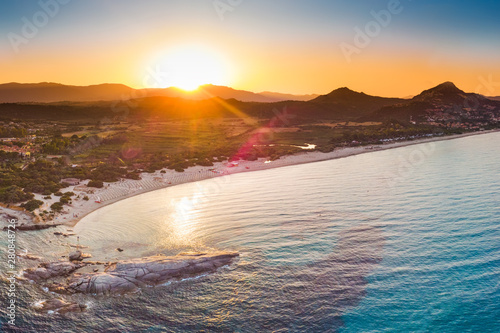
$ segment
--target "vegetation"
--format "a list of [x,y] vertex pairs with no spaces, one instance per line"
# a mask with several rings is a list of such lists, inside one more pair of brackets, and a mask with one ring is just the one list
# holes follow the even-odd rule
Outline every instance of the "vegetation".
[[101,188],[104,186],[102,181],[97,181],[91,180],[87,185],[88,187]]
[[19,153],[15,152],[9,152],[2,150],[0,150],[0,161],[2,168],[0,169],[9,169],[11,168],[21,161],[22,161],[22,157]]
[[25,128],[21,127],[3,127],[5,128],[0,128],[0,138],[22,138],[26,136],[27,135],[27,131]]
[[42,153],[54,155],[66,154],[69,153],[71,148],[75,148],[82,141],[86,139],[86,137],[82,137],[81,139],[76,135],[71,136],[70,138],[66,138],[59,135],[56,135],[51,141],[42,145]]
[[43,204],[43,201],[32,199],[25,203],[20,205],[22,207],[29,211],[33,211],[38,208]]
[[[413,138],[428,134],[444,133],[443,131],[429,126],[419,126],[406,123],[400,121],[390,120],[379,126],[374,126],[367,128],[356,129],[343,133],[341,140],[348,143],[354,141],[366,144],[374,143],[381,144],[382,140],[398,138],[402,138],[406,140],[410,140]],[[334,139],[330,142],[339,143],[339,139]]]
[[57,212],[61,212],[63,209],[63,204],[60,202],[56,202],[54,203],[53,203],[50,207],[52,211]]
[[23,189],[15,185],[13,185],[0,189],[0,201],[6,203],[17,203],[33,199],[34,195],[31,193],[23,191]]

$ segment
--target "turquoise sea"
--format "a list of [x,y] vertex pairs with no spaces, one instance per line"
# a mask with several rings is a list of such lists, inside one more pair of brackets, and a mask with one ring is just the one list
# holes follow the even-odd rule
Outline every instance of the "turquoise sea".
[[[104,207],[84,218],[74,229],[95,260],[108,260],[160,253],[173,254],[187,250],[226,249],[240,251],[239,261],[215,274],[146,289],[136,294],[109,298],[77,295],[77,300],[90,306],[84,314],[41,314],[30,308],[31,302],[52,297],[34,285],[18,284],[18,325],[22,332],[500,332],[500,132],[364,154],[341,159],[240,174],[177,186],[144,194]],[[56,257],[68,252],[67,239],[48,244],[50,231],[18,234],[18,247],[32,252]],[[7,244],[4,232],[0,241],[3,250]],[[2,302],[1,317],[5,318],[5,306]],[[125,249],[121,254],[116,251],[117,246]],[[2,281],[2,301],[6,289]]]

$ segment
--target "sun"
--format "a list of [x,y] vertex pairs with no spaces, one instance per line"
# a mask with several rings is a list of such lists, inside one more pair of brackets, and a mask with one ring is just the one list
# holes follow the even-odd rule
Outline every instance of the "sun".
[[214,51],[206,47],[198,45],[188,45],[179,47],[172,49],[161,56],[160,64],[162,71],[162,80],[161,84],[163,88],[168,87],[176,87],[188,91],[196,90],[199,86],[206,84],[223,85],[227,85],[227,67],[221,56]]

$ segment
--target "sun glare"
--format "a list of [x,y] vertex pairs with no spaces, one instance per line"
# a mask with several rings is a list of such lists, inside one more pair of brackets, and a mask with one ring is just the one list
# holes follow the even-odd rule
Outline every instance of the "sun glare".
[[164,79],[162,83],[163,87],[168,87],[173,86],[187,91],[191,91],[196,89],[203,84],[226,85],[228,84],[227,80],[225,63],[219,55],[211,50],[201,46],[183,46],[172,50],[166,53],[161,56],[160,64],[163,71]]

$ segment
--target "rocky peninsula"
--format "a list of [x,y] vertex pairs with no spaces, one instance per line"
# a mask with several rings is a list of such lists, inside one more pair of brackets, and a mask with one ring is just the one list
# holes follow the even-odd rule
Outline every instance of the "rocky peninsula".
[[149,287],[154,286],[168,282],[215,272],[220,267],[230,264],[234,258],[239,254],[235,252],[218,252],[214,253],[182,253],[176,256],[166,256],[160,255],[149,257],[118,262],[111,265],[106,268],[105,272],[99,273],[75,274],[70,278],[67,290],[72,293],[81,293],[102,295],[111,294],[120,294],[137,291],[141,287]]
[[[213,273],[220,267],[231,264],[235,258],[240,255],[236,252],[221,252],[201,253],[196,252],[183,253],[173,256],[159,255],[129,260],[118,261],[114,263],[84,262],[77,260],[62,262],[42,263],[38,267],[25,270],[24,277],[42,284],[46,283],[49,290],[62,294],[69,294],[80,293],[98,295],[114,295],[135,292],[144,287],[152,287],[172,281],[176,281],[209,273]],[[94,272],[86,273],[76,273],[78,269],[90,265],[105,266],[102,273],[96,268]]]

